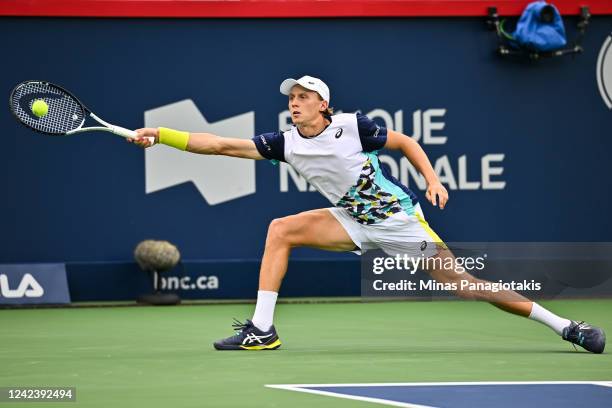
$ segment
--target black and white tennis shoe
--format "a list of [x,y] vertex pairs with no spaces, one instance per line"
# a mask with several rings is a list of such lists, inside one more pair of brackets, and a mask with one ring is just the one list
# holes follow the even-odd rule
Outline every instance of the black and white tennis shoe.
[[281,342],[277,334],[275,327],[271,326],[269,330],[264,332],[256,327],[251,320],[247,319],[245,324],[235,319],[232,325],[236,331],[235,335],[220,340],[214,343],[215,350],[273,350],[277,349],[281,346]]
[[584,349],[593,353],[601,353],[604,351],[606,339],[604,331],[600,328],[590,325],[583,321],[580,322],[572,321],[570,325],[564,328],[562,334],[563,339],[584,348]]

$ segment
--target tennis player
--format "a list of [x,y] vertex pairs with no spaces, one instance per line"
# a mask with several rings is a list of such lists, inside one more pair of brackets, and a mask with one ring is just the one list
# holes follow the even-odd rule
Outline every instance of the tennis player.
[[[283,161],[290,165],[334,205],[330,208],[317,209],[273,220],[269,225],[260,272],[257,302],[252,319],[233,324],[237,334],[213,343],[216,350],[274,350],[282,343],[272,322],[280,286],[285,275],[291,250],[296,247],[310,247],[333,251],[360,251],[366,245],[383,250],[389,254],[405,254],[447,258],[453,255],[424,219],[422,210],[414,193],[387,173],[378,160],[377,152],[384,148],[400,151],[423,176],[427,183],[426,199],[434,206],[444,209],[449,199],[448,192],[440,182],[426,154],[417,142],[403,134],[380,126],[360,113],[332,114],[329,87],[319,78],[304,76],[298,79],[287,79],[280,84],[280,92],[288,97],[288,106],[293,124],[289,131],[265,133],[248,140],[222,137],[207,133],[189,133],[161,127],[139,129],[135,143],[142,147],[153,146],[145,137],[154,137],[155,142],[199,154],[222,155],[259,160]],[[564,339],[595,353],[604,352],[605,336],[603,331],[586,323],[573,321],[559,316],[513,291],[457,290],[457,295],[464,298],[485,300],[505,311],[535,320],[548,326]],[[467,279],[475,284],[484,282],[466,273],[458,274],[452,270],[432,267],[428,271],[437,282],[454,283]]]

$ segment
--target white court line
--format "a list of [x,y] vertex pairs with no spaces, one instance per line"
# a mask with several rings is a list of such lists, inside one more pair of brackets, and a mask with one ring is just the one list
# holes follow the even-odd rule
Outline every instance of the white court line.
[[[392,406],[407,408],[435,408],[437,407],[422,405],[399,402],[390,400],[368,397],[356,396],[326,391],[308,389],[290,385],[265,385],[265,387],[271,388],[282,389],[307,393],[329,396],[353,400],[376,403]],[[327,385],[318,385],[321,386],[329,386]]]
[[607,387],[612,387],[612,381],[504,381],[488,382],[447,382],[393,383],[350,383],[328,384],[268,384],[264,387],[281,389],[341,398],[382,404],[390,406],[409,408],[436,408],[436,407],[400,402],[376,398],[356,396],[329,391],[315,390],[306,387],[377,387],[412,386],[416,387],[421,386],[454,386],[477,385],[579,385],[583,384],[596,385]]
[[539,385],[543,385],[550,384],[554,385],[589,384],[607,386],[612,386],[612,381],[603,380],[597,381],[508,381],[454,382],[420,382],[398,383],[345,383],[305,384],[275,384],[265,385],[266,387],[275,388],[281,388],[285,389],[299,387],[367,387],[390,386],[453,386],[476,385],[528,385],[532,384]]
[[610,382],[594,382],[594,384],[595,384],[606,387],[612,387],[612,381],[608,381]]

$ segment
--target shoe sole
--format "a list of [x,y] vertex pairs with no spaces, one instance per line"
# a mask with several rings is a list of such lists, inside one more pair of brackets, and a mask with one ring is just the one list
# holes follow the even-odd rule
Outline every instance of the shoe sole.
[[219,351],[242,350],[258,351],[267,350],[275,350],[279,348],[282,344],[278,338],[277,340],[267,345],[246,346],[238,345],[220,345],[214,344],[214,348]]

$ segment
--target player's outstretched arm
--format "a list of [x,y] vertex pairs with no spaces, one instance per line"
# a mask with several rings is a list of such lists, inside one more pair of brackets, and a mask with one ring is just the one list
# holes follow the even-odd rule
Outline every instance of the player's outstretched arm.
[[[212,155],[221,155],[259,160],[264,158],[258,152],[254,142],[251,140],[221,137],[210,133],[195,133],[179,132],[168,129],[161,136],[161,142],[160,141],[160,130],[165,128],[144,128],[136,130],[138,136],[134,139],[127,140],[145,148],[153,146],[147,138],[153,136],[155,143],[162,143],[167,144],[182,150],[188,151],[194,153]],[[170,140],[163,140],[164,137]]]
[[386,148],[394,150],[400,150],[410,162],[424,177],[427,183],[427,188],[426,197],[434,206],[439,205],[440,209],[444,209],[449,198],[447,190],[440,182],[426,154],[420,145],[412,138],[396,131],[388,130],[387,135]]

